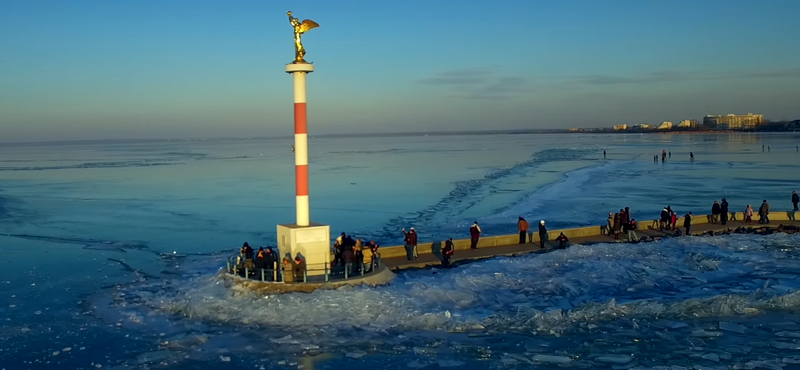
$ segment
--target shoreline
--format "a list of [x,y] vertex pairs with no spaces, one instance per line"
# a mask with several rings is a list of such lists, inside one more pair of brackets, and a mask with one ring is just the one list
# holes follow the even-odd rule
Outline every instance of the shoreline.
[[[789,133],[800,134],[796,131],[742,131],[726,130],[722,131],[664,130],[614,130],[597,128],[598,131],[591,131],[589,127],[586,131],[572,131],[568,129],[519,129],[497,130],[449,131],[417,132],[362,133],[349,133],[339,134],[335,133],[310,135],[309,139],[322,138],[378,138],[401,137],[446,136],[508,135],[561,134],[706,134],[782,134]],[[49,140],[1,141],[0,144],[11,146],[85,145],[114,143],[125,144],[131,144],[161,142],[192,142],[215,141],[247,141],[270,140],[289,140],[294,136],[284,135],[276,136],[209,137],[142,138],[120,138]]]

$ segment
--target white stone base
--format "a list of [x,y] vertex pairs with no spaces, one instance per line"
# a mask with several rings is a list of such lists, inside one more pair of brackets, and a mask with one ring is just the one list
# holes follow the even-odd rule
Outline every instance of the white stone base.
[[307,266],[309,276],[324,275],[324,271],[326,264],[330,269],[330,226],[310,222],[310,226],[299,226],[295,224],[289,224],[277,225],[277,242],[281,261],[288,254],[293,259],[299,254],[305,259]]

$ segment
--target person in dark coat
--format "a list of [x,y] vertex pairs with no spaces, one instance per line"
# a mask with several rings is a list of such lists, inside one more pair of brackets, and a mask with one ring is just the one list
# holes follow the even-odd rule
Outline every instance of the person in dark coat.
[[562,232],[561,232],[559,236],[555,239],[559,242],[559,248],[564,249],[569,246],[569,241],[566,235]]
[[265,263],[267,271],[266,273],[267,279],[271,281],[275,279],[275,273],[278,268],[275,264],[279,261],[277,254],[273,251],[272,247],[267,247],[265,254]]
[[683,225],[686,231],[685,234],[687,235],[691,235],[690,230],[691,232],[692,220],[692,213],[690,212],[684,216],[684,220]]
[[759,209],[759,223],[763,224],[765,223],[769,223],[769,215],[770,207],[766,200],[763,200],[762,204]]
[[722,201],[720,207],[721,224],[724,225],[727,223],[729,215],[729,205],[726,199],[722,197]]
[[242,249],[242,253],[243,253],[245,258],[244,260],[245,268],[253,272],[252,270],[255,268],[254,261],[254,251],[249,245],[246,241],[243,245]]
[[446,240],[444,248],[442,250],[442,267],[447,268],[451,267],[451,259],[454,253],[454,245],[451,237],[450,239]]
[[629,207],[625,207],[624,210],[626,217],[627,222],[626,225],[627,226],[626,230],[630,230],[631,229],[631,225],[632,219],[633,219],[631,215],[630,209]]
[[293,274],[296,282],[304,282],[305,273],[307,265],[305,260],[298,255],[297,255],[294,260],[293,268],[294,270]]
[[540,242],[540,249],[544,249],[545,247],[546,242],[548,241],[549,237],[547,230],[545,226],[545,221],[541,220],[538,227],[538,230]]
[[715,200],[712,206],[711,212],[712,216],[712,223],[718,223],[721,212],[721,207],[717,201]]
[[663,231],[664,228],[668,228],[669,226],[670,220],[670,216],[669,212],[668,207],[664,207],[666,208],[663,208],[660,214],[659,231]]
[[620,225],[621,231],[622,233],[626,233],[628,229],[629,218],[627,213],[624,209],[620,209],[619,213],[620,217]]
[[800,197],[795,190],[792,193],[792,197],[793,209],[794,211],[798,211],[798,203],[800,203]]
[[355,253],[351,247],[347,246],[344,249],[342,257],[345,265],[345,270],[348,277],[352,274],[353,270],[353,266],[356,261]]
[[255,268],[261,270],[265,269],[267,268],[266,257],[266,253],[263,247],[260,247],[256,255],[255,264]]

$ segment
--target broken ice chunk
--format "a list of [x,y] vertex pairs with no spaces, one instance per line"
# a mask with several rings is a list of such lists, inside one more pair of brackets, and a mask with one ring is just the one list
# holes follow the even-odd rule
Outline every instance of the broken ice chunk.
[[692,331],[691,336],[698,337],[718,337],[724,335],[720,332],[718,332],[706,331],[701,329],[699,330]]
[[366,355],[368,353],[358,350],[357,350],[350,352],[346,353],[346,355],[344,356],[351,358],[360,358]]
[[728,322],[720,322],[719,325],[719,329],[721,330],[739,333],[745,333],[747,329],[747,328],[739,324]]
[[704,355],[700,358],[707,360],[715,362],[719,362],[720,360],[719,356],[715,353],[709,353]]
[[779,349],[786,349],[799,350],[800,348],[800,344],[783,342],[775,341],[773,341],[769,344],[773,347]]
[[565,364],[571,362],[572,360],[571,358],[563,356],[545,355],[538,354],[531,357],[534,362],[546,363],[561,364]]
[[465,362],[452,360],[438,360],[438,365],[443,368],[448,367],[456,367],[461,366],[465,364]]
[[633,357],[629,355],[625,355],[621,354],[619,355],[611,354],[600,356],[594,359],[595,361],[607,363],[618,364],[625,364],[633,360]]

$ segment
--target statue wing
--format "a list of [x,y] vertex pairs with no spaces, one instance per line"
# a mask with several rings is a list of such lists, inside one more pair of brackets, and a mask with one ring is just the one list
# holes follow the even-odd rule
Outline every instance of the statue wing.
[[314,28],[320,27],[318,26],[320,25],[311,20],[307,19],[303,20],[300,26],[300,33],[304,33]]

